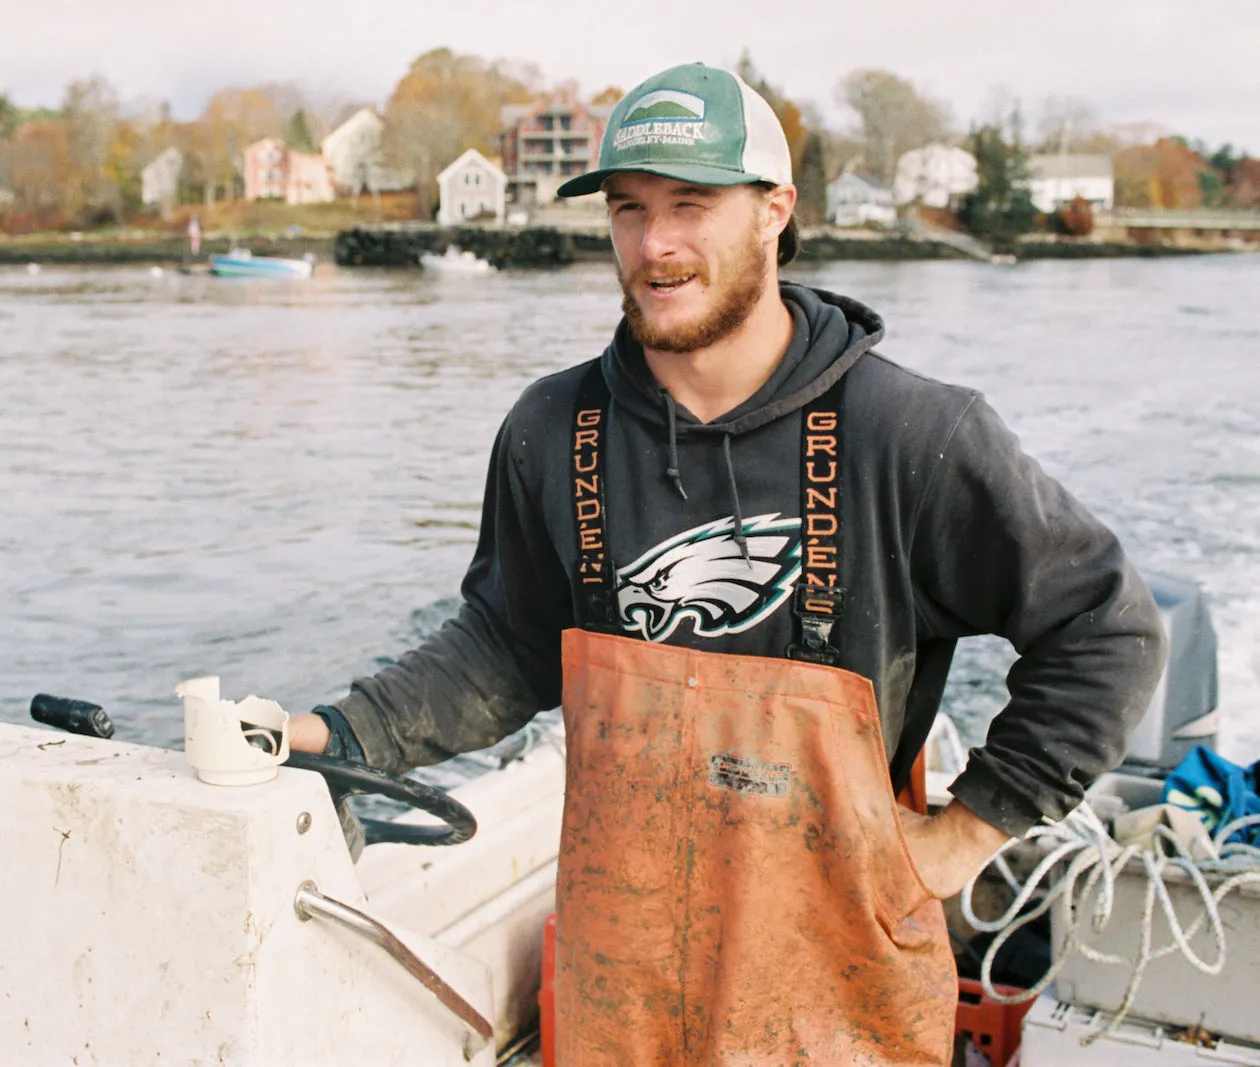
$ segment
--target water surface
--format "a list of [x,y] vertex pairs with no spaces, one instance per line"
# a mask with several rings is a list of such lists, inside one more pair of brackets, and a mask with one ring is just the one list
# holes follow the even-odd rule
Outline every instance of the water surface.
[[[41,690],[93,699],[111,711],[121,738],[175,746],[183,735],[174,684],[195,674],[218,673],[229,697],[255,691],[298,711],[342,694],[348,681],[406,648],[448,613],[474,544],[488,450],[502,416],[528,381],[599,353],[618,318],[618,293],[607,265],[462,278],[321,266],[310,281],[224,280],[134,269],[0,270],[0,718],[24,722],[31,694]],[[1118,532],[1139,566],[1196,580],[1208,591],[1221,643],[1222,751],[1242,762],[1260,758],[1260,347],[1260,256],[1042,263],[1006,268],[970,263],[835,263],[793,270],[796,279],[841,291],[875,306],[890,324],[885,354],[928,375],[981,388],[1042,464]],[[1002,701],[1007,650],[994,638],[965,642],[949,691],[950,708],[974,740]]]

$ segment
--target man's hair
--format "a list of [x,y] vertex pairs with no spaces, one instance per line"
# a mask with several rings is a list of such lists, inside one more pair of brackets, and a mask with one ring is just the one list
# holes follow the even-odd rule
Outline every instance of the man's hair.
[[[801,245],[801,237],[798,223],[794,212],[784,229],[780,234],[778,240],[777,261],[778,267],[783,267],[794,261],[800,253]],[[769,182],[759,182],[754,186],[766,194],[778,187],[774,184]]]
[[795,213],[789,219],[788,224],[779,236],[778,245],[777,262],[779,267],[784,267],[796,259],[801,249],[801,239],[800,232]]

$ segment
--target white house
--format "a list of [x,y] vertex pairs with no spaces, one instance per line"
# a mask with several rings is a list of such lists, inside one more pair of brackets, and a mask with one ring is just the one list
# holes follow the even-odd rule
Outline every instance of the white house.
[[1050,154],[1033,156],[1030,162],[1031,168],[1030,190],[1034,204],[1041,212],[1050,213],[1061,205],[1080,197],[1088,201],[1096,210],[1110,210],[1114,205],[1114,167],[1111,158],[1101,155]]
[[880,225],[892,225],[896,220],[896,211],[892,192],[875,180],[850,173],[843,173],[826,187],[826,218],[839,226],[859,226],[869,223]]
[[975,157],[962,149],[937,143],[904,153],[898,161],[893,190],[895,201],[899,204],[917,203],[928,207],[949,208],[958,198],[975,189],[978,183]]
[[142,169],[142,186],[141,197],[143,205],[167,208],[175,201],[178,191],[178,184],[183,162],[183,155],[178,149],[171,147],[164,150]]
[[380,167],[381,139],[385,122],[370,109],[362,108],[321,140],[321,153],[330,166],[336,186],[357,193],[374,187],[371,178]]
[[503,171],[474,149],[468,149],[437,176],[440,193],[440,203],[437,220],[441,225],[454,225],[480,216],[491,215],[499,225],[504,222],[507,179]]

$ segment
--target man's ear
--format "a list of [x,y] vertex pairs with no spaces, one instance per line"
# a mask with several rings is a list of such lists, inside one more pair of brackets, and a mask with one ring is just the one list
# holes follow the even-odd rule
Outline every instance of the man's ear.
[[777,242],[780,235],[787,226],[792,216],[798,197],[797,188],[792,184],[783,184],[767,190],[764,194],[763,208],[765,212],[766,242]]

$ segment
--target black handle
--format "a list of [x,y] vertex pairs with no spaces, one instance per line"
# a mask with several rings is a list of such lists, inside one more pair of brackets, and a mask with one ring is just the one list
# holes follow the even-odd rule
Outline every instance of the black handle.
[[42,694],[34,695],[30,707],[31,717],[37,722],[73,733],[105,739],[112,737],[115,728],[113,722],[101,706],[84,701]]

